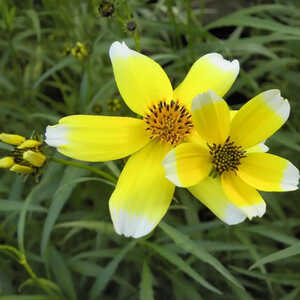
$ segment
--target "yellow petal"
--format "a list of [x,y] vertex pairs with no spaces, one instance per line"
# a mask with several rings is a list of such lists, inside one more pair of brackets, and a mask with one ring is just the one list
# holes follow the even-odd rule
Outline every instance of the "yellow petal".
[[35,140],[34,140],[29,139],[25,141],[16,148],[20,149],[33,148],[40,146],[42,144],[39,141]]
[[14,164],[10,169],[10,171],[20,174],[29,174],[35,171],[34,170],[34,169],[28,166],[24,166],[19,164]]
[[163,161],[163,165],[165,168],[166,173],[166,177],[173,183],[178,186],[183,187],[187,187],[192,186],[198,183],[203,179],[207,177],[212,167],[209,154],[207,150],[202,147],[198,144],[188,143],[184,143],[169,152],[166,156]]
[[247,157],[243,158],[237,172],[240,177],[246,182],[250,185],[260,190],[265,191],[290,191],[298,189],[299,177],[299,172],[297,168],[291,163],[287,160],[278,156],[266,153],[248,153]]
[[61,119],[58,125],[52,126],[48,126],[46,130],[46,138],[45,142],[50,146],[57,147],[58,151],[69,157],[85,161],[105,161],[117,159],[125,157],[137,151],[150,141],[148,135],[146,134],[144,121],[135,118],[80,115],[73,115]]
[[125,43],[115,42],[110,47],[109,54],[112,62],[115,79],[120,93],[128,106],[131,110],[141,115],[144,115],[150,105],[157,103],[162,100],[169,101],[173,98],[173,92],[171,84],[166,74],[160,66],[160,65],[148,57],[128,48]]
[[221,175],[221,179],[223,190],[226,195],[232,202],[236,206],[247,215],[248,218],[251,219],[257,216],[262,217],[266,209],[266,205],[263,199],[258,192],[254,188],[247,184],[241,179],[233,172],[225,172]]
[[14,163],[14,158],[12,157],[4,157],[0,159],[0,168],[10,168]]
[[8,144],[13,145],[19,145],[25,141],[25,138],[23,136],[12,134],[1,133],[0,136],[0,141],[1,141]]
[[111,197],[109,203],[110,211],[116,233],[131,237],[138,238],[148,234],[160,221],[165,214],[171,202],[175,186],[165,178],[164,169],[162,165],[162,161],[167,152],[170,150],[170,146],[156,141],[153,141],[136,153],[131,156],[127,162],[119,178],[116,188]]
[[224,143],[228,136],[230,123],[230,114],[229,109],[225,101],[221,98],[215,93],[210,90],[206,92],[198,95],[194,99],[192,105],[192,117],[193,123],[200,137],[209,143],[213,143],[220,144]]
[[30,150],[28,150],[23,153],[23,159],[27,161],[32,165],[36,167],[41,167],[44,163],[46,159],[46,156],[39,152],[37,152]]
[[189,72],[182,83],[175,89],[174,94],[174,99],[183,102],[189,109],[193,99],[197,94],[205,92],[210,89],[217,93],[222,98],[230,88],[234,82],[239,72],[239,64],[237,60],[231,62],[223,58],[221,54],[215,53],[211,53],[203,56],[194,63]]
[[252,99],[241,108],[232,120],[230,133],[231,139],[236,143],[244,148],[248,148],[258,144],[264,141],[280,128],[285,122],[289,116],[290,108],[289,102],[281,97],[279,90],[269,90],[258,95]]
[[226,197],[222,188],[220,179],[218,176],[217,178],[207,177],[196,185],[188,188],[190,192],[206,206],[219,218],[224,222],[229,225],[234,225],[245,221],[246,215]]

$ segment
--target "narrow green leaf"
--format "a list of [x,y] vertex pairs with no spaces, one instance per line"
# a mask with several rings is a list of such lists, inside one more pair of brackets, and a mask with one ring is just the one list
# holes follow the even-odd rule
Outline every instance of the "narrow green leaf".
[[140,300],[154,300],[153,287],[153,277],[150,269],[146,261],[144,261],[142,272],[142,274],[140,286]]
[[161,256],[171,263],[176,266],[183,272],[190,276],[204,287],[216,293],[221,295],[222,293],[221,291],[212,285],[187,264],[182,258],[165,248],[157,245],[153,243],[150,243],[145,241],[141,241],[142,244],[144,244],[155,251],[156,252]]
[[[19,201],[5,200],[0,200],[0,212],[19,211],[20,211],[23,209],[24,203]],[[28,211],[42,212],[46,213],[47,211],[47,209],[42,207],[38,205],[34,205],[30,204],[27,208]]]
[[77,183],[73,183],[74,180],[78,179],[78,177],[84,175],[86,171],[85,170],[77,169],[69,165],[66,169],[59,188],[53,197],[53,200],[49,209],[47,217],[44,224],[42,237],[41,244],[41,250],[42,256],[44,256],[47,245],[54,225],[58,217],[66,202],[69,198],[71,194]]
[[74,284],[71,273],[65,263],[65,261],[59,252],[53,247],[51,247],[50,256],[50,267],[55,276],[56,280],[56,281],[67,296],[67,298],[71,300],[75,300],[77,299]]
[[243,288],[239,282],[233,276],[218,260],[204,249],[204,248],[197,244],[186,235],[183,234],[179,231],[162,221],[159,226],[176,244],[187,252],[192,254],[204,262],[210,264],[214,268],[228,280],[230,281],[240,288]]
[[0,300],[59,300],[59,298],[58,297],[53,298],[53,296],[39,295],[10,295],[8,296],[0,296]]
[[81,228],[98,231],[109,234],[113,234],[114,232],[113,226],[112,224],[107,222],[97,221],[85,220],[87,221],[81,220],[83,221],[75,221],[60,223],[55,226],[55,229],[64,228]]
[[129,250],[130,251],[136,244],[136,240],[134,240],[129,243],[128,243],[126,247],[122,249],[119,253],[103,270],[97,277],[95,282],[93,285],[89,294],[89,298],[90,300],[94,300],[99,299],[102,292],[105,288],[113,275],[115,272],[119,264],[123,259]]
[[46,79],[58,71],[74,63],[74,58],[72,57],[68,57],[61,60],[61,61],[56,64],[42,75],[39,78],[34,84],[33,87],[33,89],[38,88],[36,87]]
[[27,10],[26,13],[32,21],[33,27],[36,33],[37,39],[39,42],[41,39],[41,33],[40,22],[39,17],[35,10],[29,9],[31,10]]
[[291,246],[285,249],[281,250],[262,258],[252,265],[249,269],[251,270],[259,266],[263,265],[267,263],[275,262],[279,260],[286,259],[286,258],[300,254],[300,243],[297,244],[292,246]]

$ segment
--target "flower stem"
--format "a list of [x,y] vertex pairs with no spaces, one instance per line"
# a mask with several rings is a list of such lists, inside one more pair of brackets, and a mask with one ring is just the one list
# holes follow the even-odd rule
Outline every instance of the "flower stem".
[[117,181],[117,179],[113,176],[97,168],[87,165],[83,164],[78,162],[61,159],[56,157],[52,157],[51,160],[55,162],[67,165],[70,165],[74,167],[84,169],[96,174],[114,183],[118,182]]

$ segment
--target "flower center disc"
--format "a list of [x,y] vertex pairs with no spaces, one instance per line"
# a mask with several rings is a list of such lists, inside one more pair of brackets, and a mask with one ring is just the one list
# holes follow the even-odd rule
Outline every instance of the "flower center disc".
[[219,144],[218,145],[216,144],[208,145],[209,148],[209,152],[212,157],[212,163],[217,173],[221,174],[226,171],[234,171],[238,170],[238,165],[242,164],[241,163],[240,160],[245,157],[246,157],[245,153],[247,152],[241,149],[243,148],[240,146],[235,145],[234,142],[230,142],[230,137],[228,137],[223,145]]
[[160,101],[157,105],[154,105],[149,108],[149,112],[144,118],[145,123],[146,121],[147,126],[146,130],[150,133],[150,139],[158,138],[162,141],[166,142],[174,146],[182,142],[186,136],[190,134],[191,130],[193,127],[191,120],[191,115],[189,111],[182,105],[177,101],[176,102],[172,100],[169,104],[164,101]]

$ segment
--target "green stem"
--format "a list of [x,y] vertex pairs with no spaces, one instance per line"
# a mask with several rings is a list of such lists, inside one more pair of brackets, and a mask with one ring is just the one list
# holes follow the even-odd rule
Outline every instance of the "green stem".
[[140,52],[141,50],[140,43],[140,39],[138,29],[136,29],[134,33],[134,37],[136,49],[137,52]]
[[117,181],[117,179],[111,175],[97,168],[92,167],[88,165],[82,164],[78,162],[71,161],[58,158],[54,157],[53,157],[49,159],[55,162],[67,165],[70,165],[74,167],[84,169],[94,173],[114,183],[118,182]]

